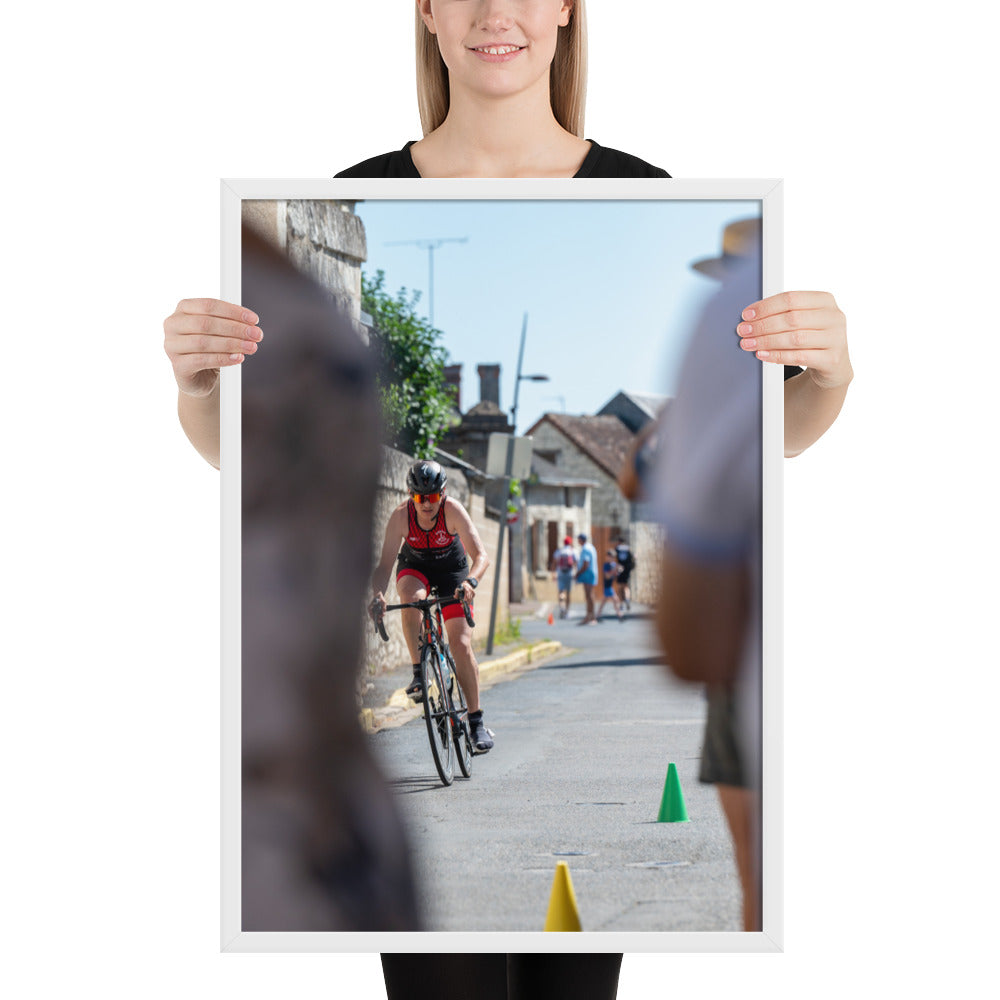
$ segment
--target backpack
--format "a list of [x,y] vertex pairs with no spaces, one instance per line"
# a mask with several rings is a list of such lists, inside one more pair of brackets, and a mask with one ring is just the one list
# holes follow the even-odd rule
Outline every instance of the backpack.
[[558,554],[557,564],[559,569],[564,571],[573,569],[577,559],[571,551],[563,550]]

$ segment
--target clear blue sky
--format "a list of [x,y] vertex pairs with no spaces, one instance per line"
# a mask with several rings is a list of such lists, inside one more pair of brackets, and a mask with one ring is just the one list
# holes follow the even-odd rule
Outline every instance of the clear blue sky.
[[365,224],[368,248],[367,274],[384,269],[387,290],[393,294],[402,287],[422,292],[418,310],[428,316],[428,251],[416,245],[388,246],[391,241],[467,237],[467,243],[447,242],[434,251],[434,321],[452,363],[462,363],[462,409],[466,410],[479,401],[478,363],[501,364],[501,408],[511,410],[523,315],[528,314],[523,374],[544,373],[552,380],[545,383],[522,382],[518,404],[518,433],[522,433],[546,410],[592,414],[619,390],[668,394],[674,393],[677,368],[696,308],[717,285],[689,268],[691,261],[720,253],[722,228],[731,220],[759,215],[759,202],[679,201],[384,201],[358,202],[356,212]]

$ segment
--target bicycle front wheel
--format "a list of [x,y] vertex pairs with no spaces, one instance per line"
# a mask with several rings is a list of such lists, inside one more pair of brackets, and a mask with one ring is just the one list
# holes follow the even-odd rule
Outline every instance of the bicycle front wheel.
[[461,686],[458,682],[456,669],[453,656],[450,650],[446,646],[444,653],[453,682],[452,693],[452,729],[454,746],[459,768],[464,778],[471,778],[472,756],[471,739],[468,726],[467,706]]
[[454,743],[451,730],[450,698],[443,676],[439,651],[429,645],[424,647],[421,659],[421,668],[424,696],[424,715],[435,766],[442,781],[446,786],[451,785],[454,779]]

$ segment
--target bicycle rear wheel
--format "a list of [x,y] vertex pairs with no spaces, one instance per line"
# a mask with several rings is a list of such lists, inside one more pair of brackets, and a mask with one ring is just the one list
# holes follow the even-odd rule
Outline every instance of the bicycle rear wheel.
[[451,703],[443,675],[438,651],[428,644],[422,651],[421,668],[424,696],[424,715],[435,766],[442,781],[446,786],[451,785],[454,779],[454,741],[452,737],[450,714]]
[[458,765],[462,775],[466,778],[471,777],[472,760],[473,756],[467,718],[467,706],[461,686],[458,682],[454,659],[449,648],[445,647],[444,653],[451,676],[454,680],[452,691],[452,732]]

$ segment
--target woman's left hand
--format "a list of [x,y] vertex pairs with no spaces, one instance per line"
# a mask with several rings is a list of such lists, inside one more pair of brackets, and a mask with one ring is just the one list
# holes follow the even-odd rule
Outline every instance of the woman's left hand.
[[813,291],[782,292],[750,305],[742,313],[743,322],[737,326],[742,349],[753,352],[764,362],[805,367],[816,384],[825,389],[846,385],[854,376],[848,353],[845,316],[830,293]]

